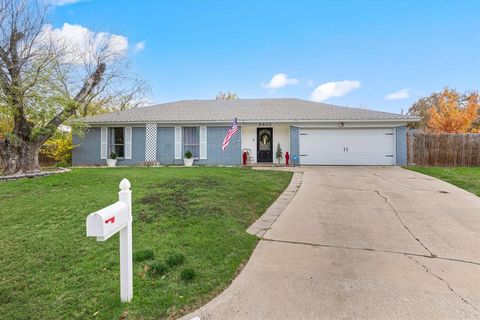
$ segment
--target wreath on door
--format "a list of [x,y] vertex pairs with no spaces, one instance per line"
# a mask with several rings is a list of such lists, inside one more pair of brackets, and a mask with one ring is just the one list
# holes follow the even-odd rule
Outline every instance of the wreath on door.
[[260,138],[263,144],[265,145],[269,143],[270,141],[270,135],[266,133],[263,133]]

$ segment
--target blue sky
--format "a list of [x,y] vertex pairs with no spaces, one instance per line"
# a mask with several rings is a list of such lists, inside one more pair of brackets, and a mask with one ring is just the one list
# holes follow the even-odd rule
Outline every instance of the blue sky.
[[107,32],[122,36],[128,43],[128,58],[132,61],[132,70],[149,81],[152,89],[150,100],[157,102],[165,102],[183,99],[212,99],[220,91],[234,91],[242,98],[295,97],[335,104],[362,107],[394,112],[407,109],[416,100],[446,86],[462,91],[480,89],[480,1],[290,1],[168,1],[50,0],[56,5],[49,14],[53,28],[64,28],[64,24],[87,28],[94,32]]

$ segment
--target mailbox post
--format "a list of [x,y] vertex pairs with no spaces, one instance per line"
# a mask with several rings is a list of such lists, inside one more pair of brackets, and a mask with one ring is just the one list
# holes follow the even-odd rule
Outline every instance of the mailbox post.
[[133,297],[133,274],[132,251],[132,196],[130,188],[131,184],[127,179],[123,179],[120,184],[119,201],[126,203],[128,208],[128,221],[126,226],[120,230],[120,280],[121,302],[130,302]]
[[120,240],[120,294],[122,302],[130,302],[133,297],[133,275],[132,252],[132,197],[130,187],[130,183],[126,178],[120,182],[119,201],[111,205],[93,213],[89,214],[86,220],[86,226],[87,236],[96,237],[98,241],[104,241],[119,232]]

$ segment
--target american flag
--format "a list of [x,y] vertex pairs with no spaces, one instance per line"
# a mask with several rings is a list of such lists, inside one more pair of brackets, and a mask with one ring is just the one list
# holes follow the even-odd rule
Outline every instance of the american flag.
[[237,118],[235,116],[235,119],[233,120],[231,128],[228,131],[223,141],[222,145],[222,149],[223,151],[226,150],[226,149],[229,144],[231,138],[238,130]]

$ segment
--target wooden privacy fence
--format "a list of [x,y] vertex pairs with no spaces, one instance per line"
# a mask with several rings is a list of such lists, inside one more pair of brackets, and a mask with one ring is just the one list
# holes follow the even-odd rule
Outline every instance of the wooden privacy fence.
[[419,132],[407,132],[407,138],[408,164],[423,166],[440,166],[449,167],[472,166],[480,166],[480,134],[450,134],[446,133],[438,134],[430,134]]

